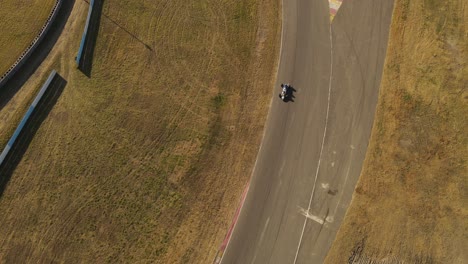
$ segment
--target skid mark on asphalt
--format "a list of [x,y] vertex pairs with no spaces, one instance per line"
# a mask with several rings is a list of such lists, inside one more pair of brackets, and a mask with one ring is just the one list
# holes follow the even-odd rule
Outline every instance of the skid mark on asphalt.
[[[260,239],[258,244],[260,245],[262,242],[267,228],[269,224],[270,218],[271,217],[268,217],[265,224],[261,234]],[[257,255],[258,251],[257,250],[253,258],[252,263],[256,263],[255,262]]]
[[268,226],[270,219],[271,218],[267,218],[267,220],[261,234],[260,239],[260,243],[261,243],[264,237],[265,232]]
[[[349,177],[351,166],[351,162],[352,161],[348,162],[347,170],[344,183],[343,184],[343,189],[347,184],[347,182]],[[341,191],[340,194],[340,195],[335,208],[333,212],[333,215],[336,215],[336,213],[341,202],[344,192],[345,191]],[[353,145],[351,145],[351,152],[350,157],[352,157],[352,153],[354,149]]]

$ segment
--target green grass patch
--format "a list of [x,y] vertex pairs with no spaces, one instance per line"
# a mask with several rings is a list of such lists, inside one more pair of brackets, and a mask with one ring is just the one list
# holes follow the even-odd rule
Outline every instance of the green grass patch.
[[218,94],[212,98],[212,104],[215,109],[218,110],[225,105],[226,101],[226,97],[222,94]]

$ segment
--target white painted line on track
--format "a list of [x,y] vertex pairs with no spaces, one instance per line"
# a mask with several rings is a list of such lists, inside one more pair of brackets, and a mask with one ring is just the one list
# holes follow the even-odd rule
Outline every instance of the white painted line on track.
[[[307,215],[311,215],[309,213],[315,190],[319,171],[323,152],[324,144],[326,136],[327,129],[329,116],[330,102],[331,90],[332,86],[333,66],[333,43],[331,23],[330,21],[329,31],[330,37],[330,72],[328,92],[328,99],[327,106],[326,119],[324,131],[322,141],[320,153],[313,186],[309,202],[307,211]],[[296,264],[304,233],[308,217],[306,216],[297,248],[293,264]],[[323,219],[322,222],[323,224]]]
[[324,220],[320,218],[317,216],[306,213],[304,216],[307,218],[312,220],[322,225],[324,224]]
[[307,210],[301,208],[300,210],[302,215],[303,215],[307,218],[312,220],[322,225],[326,223],[326,222],[330,223],[333,222],[333,217],[327,216],[326,218],[322,218],[318,216],[313,215]]

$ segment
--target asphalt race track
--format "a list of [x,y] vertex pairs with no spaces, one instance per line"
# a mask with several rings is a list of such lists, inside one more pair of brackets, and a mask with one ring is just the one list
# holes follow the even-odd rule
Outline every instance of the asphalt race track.
[[[393,0],[372,0],[344,1],[330,26],[329,4],[327,0],[283,0],[283,33],[278,78],[262,144],[258,155],[249,190],[235,227],[222,259],[222,264],[239,263],[322,263],[334,239],[351,199],[354,188],[360,174],[368,143],[373,121],[385,56],[393,7]],[[283,102],[278,98],[281,83],[290,83],[295,90],[293,101]]]

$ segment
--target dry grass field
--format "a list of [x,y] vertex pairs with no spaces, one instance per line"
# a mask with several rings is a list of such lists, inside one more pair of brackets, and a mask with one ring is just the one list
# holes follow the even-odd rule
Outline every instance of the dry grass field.
[[440,1],[432,0],[397,0],[392,23],[390,40],[375,122],[364,168],[346,217],[325,263],[468,263],[467,249],[468,245],[468,188],[467,184],[468,136],[468,2],[461,0]]
[[28,1],[29,0],[2,0],[0,4],[0,27],[1,31],[0,38],[0,75],[6,72],[11,65],[15,62],[20,55],[37,35],[44,24],[53,7],[55,0]]
[[[15,124],[51,69],[55,69],[68,83],[37,130],[17,165],[0,171],[0,176],[9,178],[0,200],[0,262],[13,263],[35,262],[96,263],[211,263],[223,239],[253,167],[270,101],[279,44],[279,1],[218,0],[105,0],[90,78],[77,70],[74,61],[88,9],[86,1],[76,1],[61,36],[47,58],[24,86],[0,112],[0,120]],[[0,127],[0,141],[5,142],[12,131],[11,127]]]

